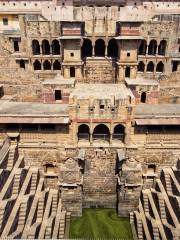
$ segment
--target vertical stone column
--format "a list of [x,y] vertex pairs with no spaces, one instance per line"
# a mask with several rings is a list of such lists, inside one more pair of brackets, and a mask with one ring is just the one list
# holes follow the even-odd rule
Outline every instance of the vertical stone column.
[[124,81],[125,77],[125,67],[120,65],[118,65],[118,81],[119,83],[123,81]]
[[76,78],[81,80],[82,78],[82,74],[81,67],[77,67],[76,72],[76,77],[75,75]]
[[145,73],[146,75],[147,69],[147,62],[145,62],[144,74]]
[[90,124],[90,145],[94,144],[93,143],[93,127],[91,122]]
[[105,56],[106,58],[108,54],[107,49],[107,43],[105,46]]
[[132,66],[131,69],[130,78],[135,79],[137,74],[137,66]]
[[96,56],[95,55],[95,45],[92,45],[92,57]]
[[146,55],[148,55],[148,51],[149,45],[147,45],[146,50]]
[[125,141],[124,139],[125,143],[125,144],[129,145],[131,140],[131,123],[127,123],[129,124],[126,124],[125,131]]
[[71,76],[70,75],[69,70],[70,72],[69,67],[65,66],[64,66],[64,78],[67,79]]
[[40,44],[40,55],[43,55],[43,46],[44,45]]
[[[158,63],[154,64],[154,69],[153,74],[156,74],[156,68],[157,64]],[[153,63],[154,63],[154,62],[153,61]]]
[[113,136],[113,123],[111,123],[110,128],[110,146],[112,144]]
[[51,70],[53,73],[53,60],[51,60]]
[[41,58],[40,62],[41,60],[41,70],[44,70],[44,66]]

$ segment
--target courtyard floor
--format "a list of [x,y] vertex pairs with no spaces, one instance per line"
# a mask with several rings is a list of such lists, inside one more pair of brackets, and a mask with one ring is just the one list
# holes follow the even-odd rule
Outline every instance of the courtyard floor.
[[128,218],[118,217],[118,216],[115,209],[83,209],[83,213],[82,217],[72,217],[70,227],[70,233],[69,238],[74,239],[78,239],[76,238],[83,239],[116,239],[131,240],[133,239],[131,231],[131,227]]

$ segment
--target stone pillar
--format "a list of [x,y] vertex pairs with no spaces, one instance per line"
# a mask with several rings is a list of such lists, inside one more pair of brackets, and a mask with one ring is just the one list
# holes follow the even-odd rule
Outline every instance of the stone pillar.
[[177,71],[180,71],[180,64],[178,62]]
[[96,56],[95,55],[95,45],[92,45],[92,57]]
[[76,68],[76,76],[74,76],[78,79],[82,79],[82,74],[81,67],[77,67],[79,68]]
[[135,79],[136,78],[137,68],[136,66],[132,66],[131,69],[130,78]]
[[144,73],[148,72],[147,71],[147,61],[145,64]]
[[50,55],[52,55],[52,44],[48,44],[50,45]]
[[118,69],[118,82],[121,82],[125,80],[125,70],[124,66],[120,66],[119,64]]
[[114,133],[110,132],[110,145],[112,145],[112,138],[113,134]]
[[105,56],[106,58],[108,54],[107,53],[107,45],[105,45]]
[[[157,66],[157,61],[156,64],[154,64],[154,71],[153,71],[153,74],[156,74],[156,66]],[[154,63],[154,62],[153,62]]]
[[53,61],[51,59],[51,71],[53,71]]
[[90,145],[94,144],[93,143],[93,133],[92,124],[90,124]]
[[41,70],[44,70],[44,66],[41,58]]
[[110,144],[112,144],[113,136],[114,127],[113,129],[113,123],[111,123],[110,128]]
[[42,44],[40,46],[40,55],[43,55],[43,51]]
[[125,128],[125,140],[124,138],[125,144],[129,145],[130,144],[131,134],[131,123],[128,123]]
[[158,45],[156,45],[156,50],[155,55],[159,54],[158,53]]
[[64,67],[64,78],[67,79],[71,76],[70,75],[69,71],[70,71],[68,67]]
[[147,45],[146,51],[146,55],[148,55],[148,51],[149,45]]

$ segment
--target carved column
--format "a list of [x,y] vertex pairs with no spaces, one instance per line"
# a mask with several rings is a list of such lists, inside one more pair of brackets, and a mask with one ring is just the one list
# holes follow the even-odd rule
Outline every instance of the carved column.
[[70,69],[66,66],[64,66],[64,78],[67,79],[70,77],[69,70]]

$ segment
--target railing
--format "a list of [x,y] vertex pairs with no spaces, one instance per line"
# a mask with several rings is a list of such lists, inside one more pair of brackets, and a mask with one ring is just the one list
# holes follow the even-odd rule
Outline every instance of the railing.
[[93,140],[100,140],[109,141],[110,139],[110,135],[108,134],[93,134]]
[[86,133],[78,133],[78,139],[81,140],[88,140],[88,142],[90,138],[90,134]]
[[0,164],[2,162],[6,155],[8,151],[10,146],[10,142],[8,138],[7,137],[4,141],[2,148],[0,150]]
[[146,139],[147,143],[155,142],[160,143],[160,141],[166,143],[168,143],[175,142],[179,144],[180,142],[180,138],[179,134],[174,133],[170,134],[161,134],[155,133],[157,134],[148,134]]
[[115,133],[112,135],[113,139],[114,139],[123,141],[124,139],[124,134],[117,134]]
[[[107,141],[111,140],[110,139],[110,135],[108,134],[93,134],[93,140],[99,140],[99,139]],[[89,142],[90,138],[90,134],[86,133],[78,133],[78,140],[88,140]],[[113,134],[112,137],[113,140],[117,140],[124,141],[124,134]]]

